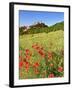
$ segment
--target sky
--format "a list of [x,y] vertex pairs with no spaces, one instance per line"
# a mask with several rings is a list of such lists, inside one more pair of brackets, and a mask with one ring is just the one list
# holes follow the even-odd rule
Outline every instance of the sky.
[[53,25],[58,22],[64,21],[64,12],[52,12],[48,11],[50,12],[46,11],[48,12],[44,11],[30,11],[20,10],[19,13],[19,26],[28,26],[38,22],[42,22],[49,26]]

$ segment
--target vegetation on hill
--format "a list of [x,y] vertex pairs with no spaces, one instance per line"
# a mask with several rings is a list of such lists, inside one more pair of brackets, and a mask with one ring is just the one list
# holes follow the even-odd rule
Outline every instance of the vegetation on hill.
[[61,22],[55,24],[51,26],[50,27],[44,24],[45,23],[40,23],[38,22],[37,24],[29,26],[30,28],[26,30],[26,26],[22,27],[19,28],[20,31],[19,32],[20,35],[26,34],[30,34],[43,33],[43,32],[48,33],[52,31],[64,30],[64,22],[65,21]]
[[49,27],[50,31],[55,31],[60,30],[64,30],[64,21],[62,22],[56,23],[56,24]]

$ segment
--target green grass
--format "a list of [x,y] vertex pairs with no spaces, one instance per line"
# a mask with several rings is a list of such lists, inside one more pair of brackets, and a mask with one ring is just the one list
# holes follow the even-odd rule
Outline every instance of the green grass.
[[[25,71],[26,67],[25,69],[24,62],[22,66],[21,64],[22,67],[18,70],[20,71],[19,76],[20,79],[24,79],[28,78],[26,79],[33,78],[44,78],[42,77],[46,78],[49,77],[50,74],[54,74],[54,77],[61,77],[65,74],[62,74],[65,72],[61,71],[63,72],[58,72],[58,67],[60,67],[64,68],[63,62],[65,61],[63,59],[65,58],[61,55],[63,54],[61,53],[64,48],[64,34],[63,30],[61,30],[57,31],[48,33],[43,33],[33,34],[23,35],[19,37],[19,47],[22,52],[20,55],[22,58],[25,58],[26,53],[25,52],[26,49],[29,49],[31,51],[32,55],[29,61],[28,59],[27,62],[29,63],[29,67],[28,72]],[[38,47],[43,47],[43,50],[45,54],[45,57],[44,58],[42,57],[41,56],[38,52],[39,51],[37,51],[33,48],[32,47],[33,44],[37,44],[40,46]],[[35,63],[37,62],[39,63],[39,67],[34,69],[33,67],[34,63]],[[49,52],[53,53],[51,55],[52,59],[47,57],[47,53]],[[34,70],[38,70],[39,72],[37,75],[34,71]],[[53,67],[50,66],[50,64],[53,64]],[[22,61],[23,62],[23,59],[21,59],[20,62]],[[51,59],[50,61],[48,60]]]
[[62,30],[57,31],[48,33],[45,33],[33,34],[20,36],[20,47],[24,49],[28,48],[32,48],[32,44],[37,43],[38,43],[43,46],[49,50],[54,51],[62,49],[64,46],[64,34]]

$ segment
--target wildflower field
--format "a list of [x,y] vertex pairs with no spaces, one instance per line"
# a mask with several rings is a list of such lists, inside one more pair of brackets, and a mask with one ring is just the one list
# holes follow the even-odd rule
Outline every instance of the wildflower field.
[[28,34],[20,35],[19,40],[19,79],[29,79],[44,78],[50,78],[59,77],[59,78],[64,76],[64,31],[62,30],[57,30],[59,31],[56,31],[52,32],[54,31],[47,33],[42,33],[32,34]]

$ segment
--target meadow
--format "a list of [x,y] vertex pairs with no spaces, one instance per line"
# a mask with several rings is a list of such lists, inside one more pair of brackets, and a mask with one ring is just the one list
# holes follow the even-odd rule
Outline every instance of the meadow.
[[29,79],[44,78],[50,78],[59,77],[59,78],[64,76],[64,32],[63,30],[59,30],[57,31],[53,31],[48,33],[44,33],[43,31],[43,33],[29,34],[20,35],[19,40],[19,79]]

